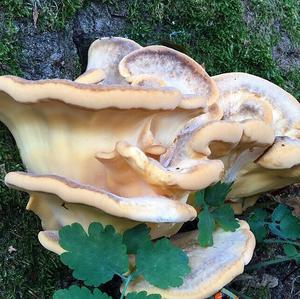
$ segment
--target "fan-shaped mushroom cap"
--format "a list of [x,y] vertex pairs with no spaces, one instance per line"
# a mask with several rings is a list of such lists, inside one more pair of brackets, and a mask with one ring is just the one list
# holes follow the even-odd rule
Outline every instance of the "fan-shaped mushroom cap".
[[197,190],[205,188],[204,186],[207,186],[220,180],[220,177],[223,171],[223,163],[218,160],[213,160],[203,159],[199,160],[185,159],[175,166],[164,168],[159,162],[154,159],[149,158],[138,148],[130,145],[123,142],[124,143],[118,143],[117,148],[118,152],[132,168],[142,176],[146,182],[166,189],[167,187],[182,190]]
[[87,71],[96,68],[100,68],[105,73],[105,78],[102,83],[106,85],[117,84],[128,84],[124,78],[119,74],[118,65],[122,58],[128,54],[133,51],[141,48],[141,46],[135,42],[129,39],[118,37],[106,37],[97,40],[92,43],[89,49],[88,56],[88,60]]
[[254,163],[247,165],[241,171],[238,176],[238,180],[234,184],[229,196],[233,198],[243,197],[247,197],[271,190],[278,189],[293,183],[299,182],[300,172],[300,140],[287,137],[276,137],[274,144],[264,153],[257,160],[255,164]]
[[6,174],[5,183],[9,186],[32,193],[37,192],[52,194],[60,198],[67,203],[77,203],[95,207],[109,214],[138,221],[149,222],[183,222],[194,219],[197,214],[194,208],[186,204],[166,198],[157,196],[146,196],[139,198],[123,198],[107,192],[86,185],[82,185],[72,181],[68,181],[62,177],[54,176],[40,176],[17,172]]
[[[107,108],[130,109],[136,109],[140,108],[144,109],[155,110],[161,109],[162,110],[174,109],[179,106],[183,98],[179,91],[174,89],[161,89],[125,86],[103,86],[77,83],[72,81],[55,79],[51,80],[44,80],[32,81],[23,79],[13,76],[0,76],[0,92],[2,90],[0,108],[2,110],[3,102],[10,97],[14,101],[28,104],[59,101],[71,105],[88,109],[98,110]],[[3,113],[9,113],[9,111],[0,111]],[[161,100],[163,97],[164,101]]]
[[258,159],[257,164],[265,168],[272,169],[287,169],[291,168],[295,166],[300,166],[300,139],[295,139],[284,136],[285,137],[277,137],[273,145]]
[[[96,157],[101,153],[109,153],[113,151],[119,141],[126,141],[151,155],[160,155],[172,144],[178,134],[190,120],[204,113],[202,109],[194,110],[177,108],[182,95],[177,91],[126,86],[114,87],[75,83],[64,80],[29,81],[9,76],[0,77],[0,119],[8,126],[15,138],[21,154],[22,159],[29,172],[37,174],[55,174],[100,188],[106,188],[105,167],[102,163],[96,163]],[[143,195],[141,191],[139,194],[127,194],[126,197]],[[115,190],[106,190],[110,192],[115,192]]]
[[[57,175],[63,177],[68,181],[75,181],[79,186],[86,185],[101,191],[99,196],[112,200],[120,198],[125,201],[129,198],[141,198],[150,201],[154,208],[155,200],[159,203],[161,198],[169,200],[160,202],[177,206],[175,199],[185,203],[189,190],[181,189],[184,185],[188,186],[186,178],[181,185],[180,177],[195,177],[201,167],[212,170],[213,175],[194,181],[195,186],[200,182],[203,187],[216,181],[218,169],[213,169],[208,161],[194,164],[189,161],[182,164],[183,170],[165,168],[161,173],[164,179],[155,184],[151,183],[144,170],[140,172],[132,168],[126,157],[119,157],[115,160],[108,157],[116,150],[116,145],[120,142],[130,143],[134,148],[151,156],[149,164],[155,173],[164,169],[153,162],[173,144],[177,135],[201,115],[206,114],[205,109],[186,109],[178,107],[184,98],[179,91],[174,89],[125,86],[107,86],[74,82],[63,80],[52,80],[30,81],[10,76],[1,76],[0,81],[0,119],[9,127],[19,147],[22,159],[28,171],[36,175]],[[85,189],[87,196],[76,204],[69,204],[69,213],[63,213],[65,209],[60,206],[65,203],[56,195],[46,197],[42,191],[30,201],[28,207],[40,216],[46,230],[56,230],[68,221],[74,221],[81,215],[80,223],[87,225],[95,218],[99,221],[117,225],[119,219],[123,220],[120,231],[133,223],[125,221],[121,214],[109,216],[110,210],[102,213],[98,208],[87,207],[94,199],[94,194]],[[178,230],[181,224],[174,225],[172,222],[150,225],[152,236],[170,235]],[[80,80],[93,81],[87,72]],[[79,191],[82,188],[71,188],[72,192]],[[46,212],[54,217],[52,223]],[[135,218],[131,219],[143,219],[148,222],[146,218]],[[96,71],[96,77],[102,72]],[[91,77],[95,76],[91,70]],[[218,161],[218,168],[222,164]],[[49,205],[47,201],[55,203]]]
[[195,152],[200,153],[206,156],[209,156],[213,153],[214,156],[221,156],[227,153],[240,142],[243,132],[243,128],[240,124],[236,122],[224,121],[213,121],[200,128],[193,134],[191,142],[191,147]]
[[[266,152],[261,152],[254,164],[245,165],[244,169],[238,173],[236,181],[229,195],[232,198],[251,196],[266,191],[280,188],[297,181],[299,160],[300,116],[300,105],[296,99],[288,93],[276,85],[266,80],[252,75],[241,73],[228,73],[213,77],[220,91],[219,100],[220,105],[224,111],[223,119],[238,120],[260,119],[269,124],[273,127],[276,138],[275,142]],[[256,126],[251,130],[255,133],[262,131],[260,126]]]
[[181,107],[188,108],[195,108],[200,106],[205,107],[215,102],[218,94],[218,92],[214,82],[208,75],[203,68],[192,59],[186,55],[170,48],[162,46],[149,46],[135,51],[129,54],[122,59],[119,65],[120,74],[130,82],[134,82],[136,80],[136,76],[145,75],[149,75],[155,77],[166,84],[166,86],[174,87],[178,89],[186,96],[186,100],[181,103]]
[[300,137],[300,106],[298,102],[294,97],[278,86],[266,80],[256,76],[244,73],[227,73],[219,75],[213,77],[219,89],[219,97],[218,101],[224,112],[223,119],[235,120],[254,119],[259,119],[263,120],[267,123],[272,123],[276,136]]
[[99,69],[91,69],[88,71],[87,71],[76,79],[75,82],[79,83],[88,84],[94,84],[98,83],[104,79],[105,77],[104,71],[98,68]]
[[257,159],[269,145],[273,143],[274,139],[273,129],[263,121],[259,120],[250,120],[238,122],[221,120],[217,121],[211,121],[199,125],[197,129],[185,135],[180,143],[180,138],[175,145],[175,149],[171,152],[166,152],[171,156],[163,158],[169,161],[169,165],[173,165],[182,159],[190,158],[196,160],[200,160],[207,156],[210,159],[221,159],[224,164],[225,176],[225,181],[233,181],[241,168],[248,163]]
[[129,284],[128,292],[145,290],[149,294],[159,294],[166,299],[198,299],[207,298],[215,293],[237,276],[243,272],[244,266],[250,262],[255,246],[255,239],[246,222],[240,221],[241,227],[234,232],[225,232],[220,228],[215,231],[213,235],[214,241],[214,246],[205,248],[199,246],[197,238],[198,236],[198,231],[189,232],[180,234],[173,238],[173,244],[183,249],[189,257],[189,264],[192,270],[184,279],[183,285],[177,288],[161,289],[154,287],[144,280],[139,278]]
[[[103,226],[112,225],[117,231],[122,233],[127,229],[134,227],[140,223],[129,219],[118,217],[108,214],[97,208],[85,205],[86,204],[68,203],[55,195],[39,192],[31,192],[30,199],[25,209],[32,211],[40,217],[42,226],[44,230],[58,231],[62,227],[76,222],[81,224],[87,232],[89,225],[93,222],[101,222]],[[170,236],[176,233],[182,225],[181,223],[156,223],[146,222],[146,224],[150,229],[150,234],[152,239],[156,239],[165,236]]]

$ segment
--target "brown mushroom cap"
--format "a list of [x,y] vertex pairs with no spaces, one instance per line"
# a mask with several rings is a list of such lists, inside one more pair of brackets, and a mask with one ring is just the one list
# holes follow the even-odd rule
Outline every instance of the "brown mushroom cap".
[[276,136],[280,136],[300,137],[300,106],[298,102],[294,97],[278,86],[266,80],[256,76],[244,73],[229,73],[218,75],[213,77],[219,89],[219,98],[218,102],[224,111],[224,119],[261,119],[267,122],[272,121]]
[[57,176],[46,176],[32,175],[20,172],[13,172],[6,175],[5,182],[8,186],[31,193],[38,192],[52,194],[60,198],[64,201],[70,203],[77,203],[95,207],[109,214],[138,221],[159,223],[160,222],[184,222],[195,218],[197,214],[194,208],[186,204],[163,197],[146,196],[138,198],[123,198],[93,187],[79,184],[73,181],[69,181],[64,178]]
[[237,276],[243,272],[245,266],[250,262],[255,246],[255,240],[254,236],[250,230],[248,224],[244,221],[240,221],[240,228],[233,232],[225,232],[220,228],[215,231],[213,235],[214,241],[214,246],[205,248],[199,246],[197,238],[198,232],[196,231],[184,233],[175,236],[172,241],[174,245],[183,249],[189,257],[189,264],[191,268],[191,272],[184,279],[183,285],[177,288],[161,289],[154,287],[144,280],[139,278],[129,284],[127,292],[137,291],[137,292],[145,290],[149,294],[159,294],[166,299],[198,299],[207,298],[215,293]]
[[93,42],[89,49],[88,56],[88,60],[87,71],[91,70],[89,69],[99,68],[104,71],[105,77],[102,83],[106,85],[117,84],[127,84],[126,80],[119,74],[118,65],[122,58],[128,54],[133,51],[141,48],[141,46],[135,42],[129,39],[118,37],[104,37]]
[[136,76],[145,75],[150,75],[164,82],[167,86],[176,88],[186,95],[186,99],[181,103],[181,107],[188,108],[204,107],[215,102],[218,95],[218,92],[214,82],[208,75],[203,68],[192,59],[186,55],[170,48],[162,46],[149,46],[135,51],[129,54],[122,59],[119,65],[119,73],[130,82],[134,81]]

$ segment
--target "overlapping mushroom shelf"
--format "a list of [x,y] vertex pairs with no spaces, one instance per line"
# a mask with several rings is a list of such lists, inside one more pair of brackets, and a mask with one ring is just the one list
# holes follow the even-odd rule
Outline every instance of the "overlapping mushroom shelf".
[[[57,230],[67,224],[79,221],[86,229],[91,222],[98,221],[105,225],[112,224],[119,232],[144,221],[151,229],[152,238],[174,235],[184,222],[194,219],[197,213],[192,200],[187,201],[190,194],[222,180],[235,182],[228,199],[238,213],[255,202],[259,193],[299,181],[300,169],[300,105],[292,96],[277,86],[265,80],[248,74],[232,73],[210,77],[201,66],[185,54],[163,46],[142,47],[133,41],[122,38],[104,38],[94,42],[89,49],[87,71],[74,81],[54,79],[50,80],[30,81],[11,76],[0,76],[0,120],[7,126],[14,136],[26,169],[25,173],[9,173],[5,180],[8,186],[28,192],[31,196],[26,208],[33,211],[41,218],[44,231],[40,233],[39,238],[43,246],[59,254],[62,249],[58,246]],[[254,248],[245,245],[252,238],[247,227],[242,232],[248,236],[242,243],[241,248],[247,248],[246,261],[250,259]],[[237,251],[237,259],[241,272],[245,262],[241,262],[244,251]],[[224,277],[232,277],[239,273],[228,271]],[[226,233],[219,230],[216,235]]]

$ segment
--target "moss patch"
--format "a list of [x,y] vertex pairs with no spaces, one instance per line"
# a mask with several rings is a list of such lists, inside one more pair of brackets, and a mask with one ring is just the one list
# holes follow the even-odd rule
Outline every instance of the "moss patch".
[[[232,71],[248,72],[263,77],[285,88],[296,96],[300,96],[300,88],[297,82],[300,70],[296,69],[285,71],[280,69],[273,59],[272,51],[278,40],[279,33],[275,29],[279,23],[281,32],[285,32],[295,44],[299,44],[300,26],[300,10],[296,0],[285,1],[281,0],[251,0],[242,2],[237,0],[218,1],[190,0],[183,2],[179,0],[171,1],[147,1],[143,2],[131,0],[128,12],[128,26],[125,31],[128,36],[144,44],[163,43],[184,47],[186,52],[196,60],[205,66],[206,70],[212,75]],[[247,24],[249,13],[251,19]]]
[[2,0],[0,6],[5,12],[8,18],[13,19],[19,18],[28,19],[33,22],[33,14],[37,15],[37,26],[45,30],[52,30],[63,29],[63,28],[68,20],[73,17],[77,10],[81,8],[87,1],[81,0],[42,0],[38,1],[26,0]]
[[22,76],[22,72],[19,63],[22,59],[20,50],[21,46],[18,41],[18,36],[17,27],[15,24],[16,21],[22,21],[27,22],[30,24],[36,23],[37,30],[41,31],[62,30],[66,24],[74,15],[78,9],[82,8],[84,4],[89,2],[89,0],[2,0],[0,4],[0,9],[3,13],[0,20],[3,30],[0,30],[1,43],[0,46],[0,75],[9,74]]

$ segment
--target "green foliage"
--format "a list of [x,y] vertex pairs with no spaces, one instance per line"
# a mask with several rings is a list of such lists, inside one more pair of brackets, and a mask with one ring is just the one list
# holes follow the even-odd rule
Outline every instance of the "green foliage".
[[165,289],[171,287],[176,287],[180,286],[183,282],[183,277],[189,273],[190,269],[188,265],[188,258],[186,254],[180,249],[173,246],[169,240],[164,238],[153,243],[148,243],[142,247],[137,250],[136,260],[137,272],[153,285],[160,288]]
[[[154,285],[160,288],[167,288],[173,286],[180,286],[183,282],[183,277],[190,272],[187,255],[180,249],[173,246],[169,240],[165,238],[152,243],[149,233],[149,228],[145,225],[139,225],[126,231],[123,236],[115,232],[114,228],[110,226],[103,227],[100,223],[93,223],[89,226],[87,234],[79,223],[75,223],[64,227],[59,231],[60,246],[67,251],[60,256],[62,262],[74,270],[73,275],[76,279],[84,280],[84,284],[96,287],[112,279],[113,275],[117,275],[121,277],[125,285],[121,298],[123,298],[130,280],[139,275],[143,275],[145,279]],[[88,294],[94,298],[98,298],[101,294],[96,288],[93,294],[88,289],[84,288],[73,287],[68,290],[59,290],[54,296],[72,296],[72,294],[78,292],[78,299],[84,299],[84,293]],[[131,273],[128,269],[128,257],[127,253],[136,253],[136,268]],[[157,299],[161,296],[155,295],[146,296],[145,292],[136,294],[136,293],[129,295],[133,298],[141,298]],[[54,297],[54,299],[64,298],[62,297]]]
[[[263,261],[251,266],[247,267],[248,270],[252,270],[267,266],[289,261],[294,260],[298,263],[300,263],[300,242],[297,240],[300,240],[300,219],[292,215],[291,210],[283,204],[280,204],[270,213],[263,209],[254,209],[250,214],[247,220],[253,233],[254,233],[257,241],[266,243],[267,244],[277,243],[283,245],[283,250],[286,256],[281,258],[276,258],[272,260]],[[267,239],[267,237],[273,235],[278,239]]]
[[16,28],[14,24],[9,20],[5,20],[3,25],[6,30],[0,33],[1,42],[0,47],[0,75],[9,74],[16,75],[20,75],[21,71],[19,65],[19,58],[20,46],[18,43],[16,33]]
[[283,246],[284,252],[286,255],[287,256],[293,258],[299,254],[296,247],[294,245],[290,244],[286,244]]
[[45,1],[29,0],[3,0],[0,5],[4,10],[8,17],[12,19],[19,18],[28,19],[32,20],[33,11],[36,11],[38,14],[37,24],[36,25],[42,29],[62,29],[66,23],[76,12],[79,9],[83,6],[86,0],[49,0]]
[[224,203],[227,195],[230,191],[233,183],[228,183],[218,182],[218,183],[203,190],[196,192],[195,197],[195,202],[201,209],[198,215],[198,240],[200,245],[204,247],[213,245],[213,232],[216,226],[217,225],[226,231],[235,231],[239,227],[239,223],[235,218],[234,213],[232,207],[228,204]]
[[206,247],[207,246],[212,246],[213,244],[213,232],[215,228],[215,223],[213,215],[210,213],[207,206],[205,206],[200,212],[198,215],[198,231],[199,231],[198,235],[198,239],[200,246]]
[[126,299],[161,299],[161,296],[156,294],[150,295],[147,296],[147,294],[144,290],[143,292],[135,293],[137,292],[128,293],[130,294],[126,295]]
[[252,231],[255,235],[258,242],[262,242],[268,234],[268,231],[280,238],[288,240],[295,240],[300,238],[300,219],[292,215],[290,210],[284,205],[281,204],[276,207],[271,215],[266,212],[268,211],[261,209],[256,209],[252,211],[248,218],[248,222]]
[[239,226],[238,222],[235,218],[234,212],[232,208],[229,204],[225,204],[213,210],[212,214],[214,219],[215,219],[216,223],[226,231],[235,231]]
[[227,195],[230,191],[233,184],[234,183],[229,183],[219,182],[214,185],[210,186],[205,189],[205,193],[204,198],[205,196],[205,201],[209,206],[216,207],[223,205],[226,197]]
[[126,247],[122,242],[122,236],[116,233],[112,226],[106,226],[105,228],[99,223],[92,223],[89,227],[87,235],[80,224],[76,223],[64,227],[59,231],[60,245],[68,252],[64,252],[61,256],[61,261],[70,268],[74,270],[73,275],[76,278],[84,281],[86,285],[97,286],[112,279],[113,275],[117,273],[121,274],[124,273],[128,270],[128,258],[126,252]]
[[103,293],[99,290],[95,289],[93,293],[87,288],[85,287],[79,288],[81,287],[75,286],[71,286],[69,289],[59,290],[54,293],[53,298],[54,299],[111,299],[111,297]]
[[140,224],[138,225],[125,231],[123,235],[123,243],[126,245],[128,254],[136,254],[138,248],[142,247],[143,246],[147,243],[151,242],[149,236],[150,228],[145,225],[147,224]]

